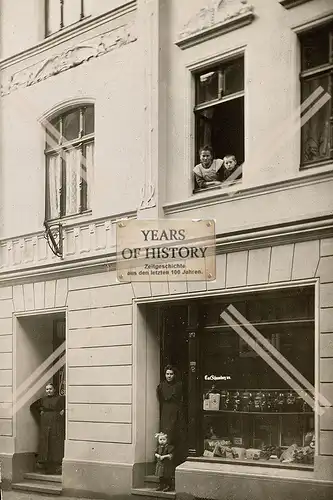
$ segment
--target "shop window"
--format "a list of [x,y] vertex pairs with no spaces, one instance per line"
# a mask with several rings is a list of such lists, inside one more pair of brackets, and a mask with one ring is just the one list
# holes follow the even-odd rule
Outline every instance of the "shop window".
[[[195,80],[196,92],[194,114],[195,112],[196,142],[196,163],[200,169],[200,150],[207,145],[211,148],[214,158],[219,161],[227,157],[233,157],[238,166],[244,162],[244,58],[240,57],[209,68],[195,74]],[[216,181],[223,182],[230,174],[223,164],[221,168],[218,164]],[[194,190],[201,189],[207,187],[211,184],[199,181],[194,169]],[[242,176],[238,173],[237,180]]]
[[[301,72],[300,76],[301,86],[301,100],[303,102],[315,93],[322,89],[326,93],[332,94],[333,86],[333,22],[318,28],[317,28],[300,36],[301,54]],[[316,111],[310,119],[302,126],[301,133],[301,164],[305,167],[315,166],[332,160],[333,156],[333,110],[332,99],[330,99]],[[311,108],[306,111],[311,111]]]
[[46,219],[50,220],[86,212],[89,208],[89,201],[90,182],[94,161],[94,105],[89,105],[69,110],[54,117],[45,126],[47,131],[45,152],[46,160]]
[[284,464],[290,466],[312,467],[314,456],[314,395],[310,387],[314,385],[314,290],[311,286],[287,291],[258,293],[249,295],[237,296],[201,305],[201,330],[200,335],[202,419],[197,423],[201,441],[199,454],[216,459],[247,463]]
[[88,16],[91,2],[86,0],[45,0],[45,35],[46,37],[54,33],[83,19]]

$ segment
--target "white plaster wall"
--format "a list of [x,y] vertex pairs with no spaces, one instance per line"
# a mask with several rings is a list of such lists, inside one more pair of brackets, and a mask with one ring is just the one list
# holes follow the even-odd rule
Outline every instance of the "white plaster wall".
[[[0,0],[1,17],[0,19],[1,37],[0,58],[3,59],[11,56],[24,50],[32,47],[40,42],[44,39],[45,31],[44,8],[44,0]],[[86,16],[95,17],[110,11],[130,2],[127,0],[85,0],[85,6]]]
[[1,139],[2,143],[1,158],[1,178],[2,232],[1,236],[6,237],[41,230],[44,217],[44,188],[45,184],[44,133],[39,120],[45,112],[71,99],[93,99],[95,103],[95,163],[91,200],[92,218],[105,216],[133,209],[138,205],[142,176],[140,135],[142,127],[141,118],[143,109],[140,93],[140,88],[136,80],[136,65],[137,53],[136,44],[132,43],[101,57],[27,88],[16,91],[2,99],[1,114]]
[[[278,135],[286,130],[292,113],[299,104],[299,85],[298,40],[293,27],[303,24],[333,11],[330,0],[320,0],[310,2],[291,10],[286,10],[275,0],[252,0],[248,2],[254,6],[255,20],[249,25],[213,39],[182,50],[174,44],[186,23],[208,3],[201,0],[169,0],[169,37],[170,41],[168,59],[169,66],[168,113],[168,143],[167,202],[189,198],[192,189],[190,177],[194,162],[194,91],[191,91],[191,78],[190,67],[215,56],[219,57],[238,48],[243,48],[245,56],[245,145],[246,165],[243,176],[243,187],[258,185],[299,176],[300,151],[298,130],[291,132],[278,144]],[[233,3],[237,6],[241,2],[228,0],[227,6]]]

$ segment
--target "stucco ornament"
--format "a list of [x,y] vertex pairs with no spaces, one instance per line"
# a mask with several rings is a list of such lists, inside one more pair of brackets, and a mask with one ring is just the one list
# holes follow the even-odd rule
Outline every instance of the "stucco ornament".
[[248,2],[248,0],[211,0],[203,7],[188,21],[179,35],[180,40],[181,39],[185,38],[195,33],[208,29],[213,26],[232,19],[243,14],[253,12],[254,8]]
[[135,41],[136,37],[133,31],[133,26],[127,25],[115,30],[108,32],[69,48],[58,54],[15,73],[8,77],[1,86],[0,95],[5,96],[20,88],[31,86],[50,77],[73,68],[90,60],[101,56],[123,46]]

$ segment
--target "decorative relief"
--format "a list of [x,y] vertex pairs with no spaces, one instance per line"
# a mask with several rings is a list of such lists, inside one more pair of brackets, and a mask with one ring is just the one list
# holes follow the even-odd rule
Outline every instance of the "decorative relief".
[[0,95],[5,96],[20,88],[31,86],[67,70],[101,56],[123,46],[133,42],[137,39],[133,32],[133,25],[127,25],[84,42],[76,46],[71,47],[60,53],[34,65],[19,71],[10,76],[1,86]]
[[199,12],[192,17],[180,33],[177,45],[182,46],[185,40],[194,36],[211,30],[223,25],[234,24],[235,28],[239,27],[235,21],[247,17],[249,18],[249,22],[252,20],[254,7],[248,3],[248,0],[210,0],[205,7],[201,8]]

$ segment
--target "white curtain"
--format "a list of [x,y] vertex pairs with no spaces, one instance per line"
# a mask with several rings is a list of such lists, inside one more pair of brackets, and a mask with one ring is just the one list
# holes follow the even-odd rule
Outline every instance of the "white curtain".
[[61,181],[61,159],[59,155],[53,155],[48,157],[48,191],[49,209],[49,213],[48,215],[50,219],[55,219],[60,217],[60,203]]
[[81,155],[81,151],[78,149],[72,149],[64,152],[65,164],[66,190],[66,215],[77,214],[80,210],[80,177]]
[[61,13],[60,0],[48,0],[48,4],[47,9],[48,9],[47,28],[47,35],[51,34],[60,30],[61,18]]
[[92,184],[93,180],[92,180],[94,161],[94,143],[88,143],[85,147],[85,160],[84,164],[82,168],[82,175],[83,179],[85,179],[87,183],[87,202],[86,204],[87,208],[90,208],[91,192]]
[[80,20],[81,10],[81,0],[64,0],[64,27],[69,26],[69,25],[79,21]]

